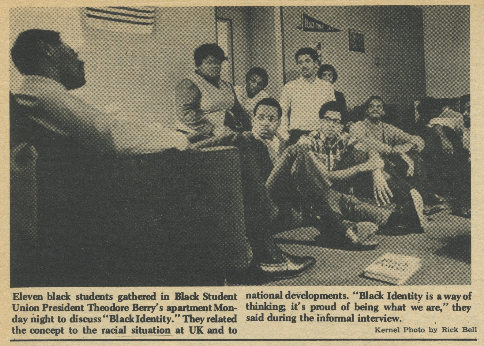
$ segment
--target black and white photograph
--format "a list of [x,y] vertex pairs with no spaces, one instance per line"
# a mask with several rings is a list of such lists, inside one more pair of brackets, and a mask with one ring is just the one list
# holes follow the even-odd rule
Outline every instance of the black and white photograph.
[[312,286],[471,285],[470,5],[423,5],[369,6],[37,7],[11,7],[9,12],[10,202],[10,287]]

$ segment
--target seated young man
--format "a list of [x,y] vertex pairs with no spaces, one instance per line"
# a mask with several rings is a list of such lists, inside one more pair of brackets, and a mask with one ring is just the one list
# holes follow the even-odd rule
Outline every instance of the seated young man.
[[[330,102],[321,107],[321,117],[319,130],[313,132],[308,136],[302,137],[298,144],[288,148],[274,168],[267,182],[267,186],[271,197],[278,206],[282,205],[291,199],[292,190],[286,187],[293,185],[306,198],[312,202],[314,210],[320,217],[325,228],[330,228],[337,237],[347,237],[355,245],[365,244],[365,238],[374,233],[377,229],[376,225],[387,226],[405,223],[409,229],[420,232],[426,227],[426,220],[422,212],[423,203],[417,191],[410,189],[405,202],[393,207],[381,207],[369,202],[362,201],[354,196],[342,193],[333,187],[339,182],[347,181],[361,174],[369,172],[381,172],[384,167],[384,162],[376,151],[363,152],[354,152],[350,150],[351,144],[350,137],[342,132],[341,116],[336,102]],[[344,168],[343,163],[351,161],[347,158],[352,155],[367,156],[366,162]],[[363,226],[357,222],[366,222]],[[385,181],[377,183],[386,185]]]
[[238,101],[249,115],[253,115],[254,109],[258,102],[265,98],[270,97],[264,89],[267,87],[269,79],[267,72],[265,69],[258,67],[253,67],[247,72],[246,77],[246,84],[243,86],[235,86],[234,88],[236,96]]
[[[258,172],[259,182],[264,185],[272,170],[282,155],[287,146],[288,142],[281,137],[278,131],[281,121],[282,109],[278,101],[272,98],[266,98],[259,101],[254,108],[252,115],[252,130],[241,133],[235,133],[221,137],[213,138],[189,145],[193,148],[200,148],[219,145],[237,146],[240,150],[241,160],[256,163],[255,167]],[[278,212],[278,222],[277,229],[288,228],[301,217],[294,215],[292,207],[298,204],[297,198],[298,194],[294,191],[294,200]]]
[[[426,204],[433,205],[435,201],[427,186],[427,180],[425,171],[423,161],[419,153],[425,148],[425,142],[418,136],[409,134],[394,126],[384,122],[383,118],[385,114],[383,98],[376,96],[371,96],[365,104],[366,118],[354,124],[350,128],[350,135],[353,140],[359,142],[361,148],[365,147],[369,149],[377,151],[385,161],[385,167],[384,172],[398,182],[397,185],[404,181],[414,187],[421,193]],[[354,183],[354,189],[355,195],[359,196],[370,197],[373,193],[378,203],[388,204],[392,197],[388,191],[379,189],[378,185],[374,184],[373,191],[368,189],[370,178],[362,176]],[[381,177],[374,177],[380,173],[373,173],[373,180],[381,180]],[[395,196],[396,199],[401,196]]]
[[[274,222],[277,214],[281,214],[271,201],[264,186],[273,168],[277,163],[286,147],[286,141],[279,136],[278,131],[281,120],[282,110],[277,100],[270,98],[265,98],[258,102],[254,109],[252,119],[252,130],[241,133],[234,133],[220,137],[214,137],[189,145],[194,149],[217,146],[234,146],[239,149],[241,162],[243,184],[246,212],[246,220],[249,230],[254,229],[254,237],[257,237],[257,230],[262,227],[267,230],[275,231],[277,226]],[[313,264],[315,259],[308,257],[296,257],[283,253],[289,262],[297,262],[301,272]],[[264,271],[268,272],[277,267],[275,263],[268,265],[261,263],[260,268]],[[267,214],[260,206],[265,206],[270,209],[271,219],[267,218]],[[253,246],[257,246],[256,242]]]
[[[38,154],[48,158],[43,160],[48,166],[49,160],[56,161],[63,160],[67,171],[73,171],[77,167],[81,174],[90,166],[91,158],[105,153],[117,155],[130,155],[162,152],[166,151],[169,159],[190,160],[190,152],[184,150],[190,145],[185,135],[173,130],[165,128],[156,123],[148,123],[141,120],[122,117],[115,117],[97,110],[67,91],[81,87],[86,83],[83,62],[79,60],[76,52],[62,41],[58,32],[34,29],[23,32],[19,35],[11,51],[12,59],[16,67],[25,77],[21,90],[13,96],[18,103],[27,110],[29,123],[42,145],[43,152]],[[259,181],[257,175],[253,170],[255,166],[249,158],[242,164],[246,173],[242,188],[246,207],[245,220],[248,238],[253,246],[253,251],[258,263],[273,264],[267,271],[281,276],[299,273],[307,268],[315,260],[296,258],[290,261],[275,244],[270,229],[272,207],[263,181]],[[58,206],[49,205],[50,210],[39,210],[39,216],[50,213],[56,208],[64,211],[61,200]],[[43,196],[39,185],[39,199]]]

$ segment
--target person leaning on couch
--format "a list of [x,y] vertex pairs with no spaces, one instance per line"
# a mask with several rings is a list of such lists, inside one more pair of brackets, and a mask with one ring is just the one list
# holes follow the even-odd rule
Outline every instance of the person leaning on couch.
[[[11,50],[11,57],[16,67],[25,78],[19,91],[13,95],[16,102],[29,111],[27,117],[33,125],[37,135],[42,136],[43,143],[52,143],[44,148],[44,152],[53,160],[64,160],[66,168],[82,163],[89,164],[92,157],[98,157],[104,154],[125,155],[132,155],[163,152],[168,149],[177,149],[182,153],[189,147],[189,141],[184,134],[164,127],[157,123],[150,123],[137,118],[118,117],[104,113],[89,105],[79,98],[70,94],[69,90],[80,88],[86,83],[84,65],[74,50],[62,41],[59,32],[33,29],[20,33]],[[271,271],[270,275],[281,276],[298,274],[309,267],[307,260],[299,261],[290,261],[284,257],[267,230],[264,236],[259,235],[259,239],[264,239],[256,250],[260,251],[259,258],[264,258],[265,262],[279,264],[277,268]],[[268,194],[264,187],[261,195]],[[268,213],[267,220],[272,219]]]

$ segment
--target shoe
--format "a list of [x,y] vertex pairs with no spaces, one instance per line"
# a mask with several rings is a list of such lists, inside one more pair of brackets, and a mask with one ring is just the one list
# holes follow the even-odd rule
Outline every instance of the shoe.
[[466,218],[471,218],[471,207],[459,206],[457,207],[453,207],[453,213],[454,215]]
[[375,234],[378,230],[378,226],[374,223],[370,222],[358,222],[352,226],[347,229],[346,234],[346,239],[350,242],[351,246],[357,249],[372,249],[376,247],[380,242],[375,238]]
[[424,214],[423,209],[424,211],[424,205],[422,197],[419,192],[415,189],[411,189],[410,191],[410,195],[412,199],[414,210],[418,219],[418,227],[419,225],[418,233],[425,233],[426,230],[428,230],[428,222],[427,218]]
[[436,205],[425,205],[423,211],[424,215],[430,216],[439,212],[446,209],[446,206],[442,204],[438,204]]
[[278,263],[260,263],[258,266],[259,270],[267,276],[271,280],[285,279],[298,276],[313,266],[316,262],[315,258],[308,256],[302,257],[291,255],[284,253],[285,261]]

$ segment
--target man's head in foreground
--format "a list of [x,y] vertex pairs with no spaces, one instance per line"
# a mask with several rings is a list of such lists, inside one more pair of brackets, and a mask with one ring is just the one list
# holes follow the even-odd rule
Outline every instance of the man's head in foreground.
[[12,60],[19,71],[24,75],[37,75],[53,79],[62,84],[69,90],[80,88],[86,83],[84,68],[84,63],[78,58],[78,54],[70,47],[62,41],[58,32],[47,30],[33,29],[22,32],[17,38],[11,50],[11,54]]
[[281,121],[282,109],[278,101],[272,98],[264,98],[255,106],[254,111],[254,115],[252,118],[252,132],[259,138],[272,140],[276,134]]
[[336,101],[331,101],[324,104],[321,108],[319,113],[320,121],[320,129],[323,134],[329,139],[335,138],[340,135],[343,129],[342,120],[339,106]]

